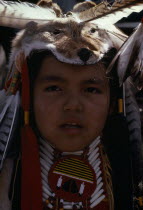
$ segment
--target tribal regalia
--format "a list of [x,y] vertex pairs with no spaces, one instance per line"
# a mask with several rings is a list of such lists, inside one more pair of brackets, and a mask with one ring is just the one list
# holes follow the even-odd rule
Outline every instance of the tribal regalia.
[[[130,14],[133,10],[140,11],[143,5],[143,1],[123,1],[116,1],[112,6],[104,2],[99,5],[92,3],[79,4],[73,8],[73,11],[63,14],[57,6],[51,4],[50,8],[44,8],[36,5],[25,3],[19,3],[0,1],[0,24],[6,26],[10,26],[22,29],[13,41],[9,65],[9,71],[6,80],[4,89],[0,93],[0,168],[3,174],[4,163],[7,158],[13,156],[12,152],[16,134],[19,129],[20,149],[15,165],[14,182],[12,178],[12,188],[14,190],[21,165],[21,210],[72,209],[84,209],[107,210],[122,209],[116,203],[120,198],[114,195],[118,190],[116,183],[121,180],[114,180],[117,173],[117,167],[115,174],[111,175],[111,168],[106,154],[103,148],[105,137],[97,137],[88,147],[81,151],[73,152],[61,152],[52,146],[41,137],[38,138],[36,133],[32,126],[30,113],[31,103],[29,69],[28,70],[27,60],[31,53],[35,50],[43,51],[44,50],[50,51],[59,61],[66,63],[80,65],[89,65],[94,64],[102,60],[107,66],[107,75],[113,77],[113,82],[117,91],[118,114],[111,119],[117,121],[117,126],[126,118],[129,131],[129,141],[125,143],[129,149],[128,165],[130,172],[133,176],[126,179],[130,194],[125,210],[130,209],[143,208],[143,197],[142,154],[141,152],[142,146],[139,114],[137,110],[137,105],[133,97],[133,93],[130,81],[136,85],[136,87],[141,89],[143,85],[143,46],[142,42],[143,38],[143,26],[141,22],[134,33],[129,38],[113,25],[123,16]],[[112,166],[114,161],[109,146],[104,143]],[[13,203],[17,194],[12,192]],[[22,13],[25,9],[26,13]]]

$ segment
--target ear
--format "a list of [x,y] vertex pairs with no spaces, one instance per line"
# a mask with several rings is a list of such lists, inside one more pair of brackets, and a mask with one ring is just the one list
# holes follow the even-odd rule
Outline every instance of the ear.
[[48,7],[48,8],[52,7],[53,1],[51,0],[41,0],[39,1],[38,1],[37,5],[43,7]]
[[41,0],[36,4],[39,6],[45,8],[50,8],[55,11],[55,12],[57,16],[58,17],[62,17],[63,15],[61,8],[57,5],[59,4],[53,3],[53,1],[51,0]]
[[25,28],[28,29],[25,31],[29,34],[31,34],[35,31],[36,31],[38,23],[34,22],[35,21],[31,21],[27,23]]
[[84,2],[76,4],[73,8],[73,12],[76,12],[77,13],[85,11],[90,9],[96,6],[96,4],[95,3],[91,1],[86,1],[88,2]]

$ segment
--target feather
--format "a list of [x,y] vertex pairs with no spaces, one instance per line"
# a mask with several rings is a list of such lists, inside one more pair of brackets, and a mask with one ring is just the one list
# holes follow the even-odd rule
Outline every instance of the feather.
[[2,67],[6,62],[6,57],[5,52],[1,44],[0,47],[0,71]]
[[117,75],[118,73],[119,81],[119,82],[121,86],[126,79],[126,78],[131,75],[136,85],[139,89],[143,88],[143,23],[140,23],[136,30],[135,31],[127,40],[118,52],[117,54],[111,63],[108,69],[108,72],[112,71],[112,70],[116,63],[117,67]]
[[51,9],[43,8],[34,4],[29,3],[25,2],[24,3],[20,2],[4,1],[0,0],[0,25],[3,26],[11,27],[19,29],[23,29],[27,23],[34,20],[34,21],[38,23],[44,22],[46,23],[47,21],[52,19],[52,20],[56,18],[56,13]]
[[15,94],[17,95],[13,95],[7,96],[5,90],[2,90],[0,93],[0,113],[0,171],[3,165],[3,162],[7,154],[8,147],[11,143],[12,138],[15,130],[15,121],[17,120],[18,116],[18,112],[20,101],[19,91]]
[[4,84],[4,80],[6,76],[7,71],[6,70],[6,57],[5,52],[1,44],[0,47],[0,88],[1,90]]
[[133,85],[131,82],[131,78],[128,78],[125,83],[125,100],[126,114],[126,118],[129,131],[129,144],[131,151],[131,156],[133,171],[133,176],[135,185],[134,187],[139,193],[140,191],[140,189],[138,185],[143,181],[143,145],[141,133],[141,122],[139,108],[135,99],[133,91],[134,93],[135,91]]
[[87,11],[76,13],[77,12],[73,12],[73,16],[77,16],[82,22],[87,22],[91,21],[96,23],[100,23],[101,24],[106,22],[107,23],[114,24],[122,18],[125,17],[129,16],[132,12],[141,12],[139,11],[143,10],[143,0],[122,0],[118,1],[116,0],[112,6],[106,1],[104,1],[96,6],[86,10]]

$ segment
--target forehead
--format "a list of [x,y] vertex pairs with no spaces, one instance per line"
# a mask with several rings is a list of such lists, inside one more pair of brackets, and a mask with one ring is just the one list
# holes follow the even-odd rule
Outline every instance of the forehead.
[[105,81],[107,80],[106,74],[106,70],[103,64],[99,62],[99,63],[92,65],[77,65],[73,64],[63,63],[59,61],[53,56],[48,56],[43,60],[39,74],[40,77],[43,77],[47,75],[50,75],[63,77],[69,79],[73,81],[74,80],[90,79],[90,77],[93,78],[97,78],[101,79]]

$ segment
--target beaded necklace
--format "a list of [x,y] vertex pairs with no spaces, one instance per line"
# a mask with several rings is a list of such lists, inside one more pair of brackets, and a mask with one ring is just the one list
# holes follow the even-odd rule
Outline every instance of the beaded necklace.
[[62,210],[67,209],[98,209],[113,210],[113,198],[111,186],[111,180],[109,172],[109,165],[103,151],[101,142],[100,137],[97,137],[90,145],[87,149],[81,151],[73,152],[59,152],[54,149],[46,140],[40,138],[40,158],[41,170],[43,197],[44,206],[44,210],[53,209],[58,209]]

